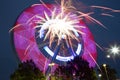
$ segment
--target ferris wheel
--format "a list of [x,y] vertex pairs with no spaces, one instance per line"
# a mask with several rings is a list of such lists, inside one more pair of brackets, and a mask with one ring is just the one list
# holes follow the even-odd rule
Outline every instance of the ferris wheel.
[[[88,28],[83,21],[78,21],[77,26],[84,26],[84,28],[76,28],[78,29],[72,28],[70,31],[71,34],[69,36],[73,35],[75,36],[69,38],[68,35],[64,34],[64,30],[60,36],[59,38],[58,35],[58,34],[53,35],[55,36],[49,35],[48,36],[49,28],[42,28],[45,26],[51,25],[51,21],[50,20],[43,24],[43,22],[41,19],[48,17],[50,18],[52,13],[51,11],[52,10],[57,7],[56,11],[57,15],[59,12],[59,8],[57,5],[47,4],[46,5],[46,6],[42,4],[36,4],[24,10],[17,20],[13,31],[14,37],[14,43],[16,51],[21,61],[24,62],[24,61],[32,59],[37,66],[41,70],[47,70],[46,65],[47,67],[49,63],[54,63],[57,65],[63,65],[67,63],[65,62],[72,60],[70,59],[74,59],[75,56],[81,56],[86,60],[88,61],[90,66],[95,66],[95,64],[94,59],[95,61],[97,56],[96,52],[96,48],[94,40],[92,34]],[[79,31],[83,32],[85,34],[80,34]],[[72,15],[72,19],[74,19],[75,16]],[[58,29],[62,28],[62,26],[59,27],[61,28],[57,27]],[[36,23],[36,21],[38,21],[41,23]],[[51,36],[55,38],[51,39]],[[39,26],[40,27],[35,27],[35,26]],[[46,60],[48,60],[47,64],[46,61]],[[62,22],[60,21],[58,20],[58,22]],[[56,31],[56,27],[54,28]],[[70,13],[71,14],[67,16],[69,16],[72,14]],[[48,35],[47,37],[45,36]],[[47,8],[48,6],[49,8]],[[56,24],[54,25],[56,26]],[[62,25],[61,23],[60,25]],[[76,26],[76,23],[75,24]]]

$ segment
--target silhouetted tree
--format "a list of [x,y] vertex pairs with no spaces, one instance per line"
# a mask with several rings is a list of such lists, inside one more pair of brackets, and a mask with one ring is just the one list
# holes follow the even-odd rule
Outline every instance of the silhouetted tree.
[[32,60],[24,62],[20,64],[19,63],[18,69],[10,76],[10,80],[45,80],[45,77],[43,73],[41,73],[43,72],[39,70],[36,66]]
[[72,75],[73,75],[71,70],[69,70],[71,69],[66,66],[60,66],[57,68],[56,69],[54,73],[56,77],[56,80],[72,80]]
[[97,77],[95,72],[93,68],[91,67],[90,69],[89,64],[86,60],[82,59],[82,57],[76,56],[73,60],[69,61],[68,64],[69,68],[73,71],[72,72],[74,75],[76,77],[80,80],[97,80]]
[[101,70],[98,69],[99,72],[102,76],[101,75],[100,80],[116,80],[117,79],[116,74],[117,74],[115,69],[112,68],[108,65],[105,66],[101,65],[100,64],[100,68]]
[[61,75],[65,75],[69,77],[67,78],[71,78],[71,80],[73,80],[73,78],[76,80],[97,80],[97,77],[95,72],[94,69],[89,67],[89,63],[80,57],[78,56],[76,56],[73,60],[69,61],[66,66],[60,66],[55,70],[55,74]]

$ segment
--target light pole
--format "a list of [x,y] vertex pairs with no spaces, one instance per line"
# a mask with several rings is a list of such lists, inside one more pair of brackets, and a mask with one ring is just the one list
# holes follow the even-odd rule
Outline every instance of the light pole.
[[48,66],[47,72],[48,70],[47,76],[48,76],[47,80],[49,80],[51,77],[52,70],[51,72],[53,65],[54,67],[55,63],[49,63]]
[[102,74],[98,74],[98,79],[100,80],[102,76]]
[[104,67],[107,79],[108,80],[109,80],[109,78],[107,72],[106,66],[108,65],[104,64],[103,63],[103,67]]

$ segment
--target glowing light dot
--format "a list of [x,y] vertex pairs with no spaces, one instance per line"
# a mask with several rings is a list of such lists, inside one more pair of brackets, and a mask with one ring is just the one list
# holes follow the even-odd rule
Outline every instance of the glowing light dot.
[[101,77],[103,75],[100,74],[97,76]]
[[114,54],[118,54],[119,52],[119,47],[115,47],[117,46],[111,48],[111,52]]
[[103,67],[106,67],[106,64],[103,64]]
[[54,63],[50,63],[49,66],[54,66],[56,64]]
[[108,58],[110,58],[110,55],[105,56]]

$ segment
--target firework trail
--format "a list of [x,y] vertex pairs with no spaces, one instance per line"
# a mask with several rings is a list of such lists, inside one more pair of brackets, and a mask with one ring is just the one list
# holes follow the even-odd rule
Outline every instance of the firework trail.
[[[73,49],[73,44],[72,39],[75,39],[78,43],[82,42],[80,38],[80,35],[88,35],[83,31],[82,30],[87,27],[84,25],[79,25],[81,20],[87,19],[93,23],[96,23],[100,25],[105,28],[107,28],[101,22],[93,17],[91,16],[95,14],[93,11],[86,13],[83,12],[79,10],[73,6],[72,5],[72,1],[70,0],[61,0],[60,3],[56,1],[56,4],[60,6],[58,6],[54,5],[53,8],[49,8],[51,7],[47,4],[46,4],[41,0],[39,1],[43,4],[35,4],[30,7],[34,7],[38,5],[40,6],[43,5],[46,9],[47,7],[48,13],[47,11],[43,11],[43,16],[42,16],[39,14],[37,14],[31,17],[25,23],[19,24],[18,24],[11,29],[10,30],[9,32],[14,31],[14,29],[16,29],[22,26],[31,25],[36,24],[31,28],[34,29],[39,29],[38,32],[38,37],[43,38],[43,41],[47,41],[45,40],[49,39],[49,41],[48,43],[50,48],[53,42],[57,42],[57,47],[64,39],[67,46],[69,49],[70,47],[72,51]],[[120,12],[120,10],[115,10],[111,8],[100,6],[90,6],[91,8],[98,9],[103,9],[108,11],[109,12],[101,13],[101,15],[106,16],[115,17],[109,13],[114,12]],[[28,50],[31,49],[32,45],[30,43],[26,48],[24,54],[27,54]],[[95,61],[96,59],[91,55],[89,50],[87,48],[87,51],[89,55],[97,65],[98,66],[97,62]],[[98,44],[95,45],[99,46],[102,49]],[[45,64],[46,66],[46,63]]]

